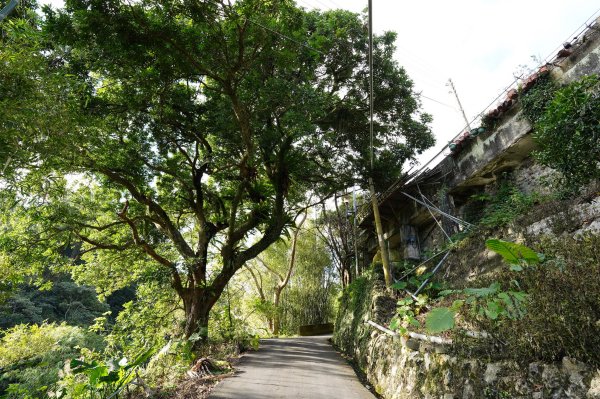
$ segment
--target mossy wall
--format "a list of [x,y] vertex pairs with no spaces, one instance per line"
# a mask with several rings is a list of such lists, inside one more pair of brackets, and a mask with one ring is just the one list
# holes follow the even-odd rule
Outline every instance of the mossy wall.
[[[435,278],[444,280],[448,288],[481,287],[508,277],[520,279],[520,290],[529,293],[528,312],[522,319],[500,324],[489,320],[464,320],[467,327],[488,332],[495,340],[478,340],[454,335],[454,345],[438,345],[388,335],[365,323],[369,320],[388,327],[395,310],[397,299],[386,296],[382,277],[376,268],[350,285],[341,297],[333,341],[340,349],[352,357],[378,392],[386,399],[407,398],[600,398],[600,263],[600,182],[594,181],[571,198],[556,195],[561,189],[557,172],[535,162],[531,155],[536,146],[531,133],[533,126],[524,116],[520,105],[507,111],[493,129],[471,141],[460,152],[442,161],[440,169],[452,171],[444,175],[443,190],[449,190],[453,214],[479,226],[478,231],[452,247],[453,252]],[[551,72],[554,79],[565,84],[592,73],[600,74],[600,30],[589,30],[570,57],[562,60]],[[522,243],[546,254],[548,261],[536,269],[525,270],[518,276],[510,275],[500,257],[485,248],[485,238],[497,238]],[[418,227],[421,250],[435,254],[445,245],[446,239],[424,209],[407,208],[410,224]],[[502,202],[502,183],[510,184],[514,189]],[[427,192],[427,184],[423,184],[425,195],[435,201],[440,197],[434,192]],[[386,231],[394,232],[394,221]],[[439,190],[439,186],[431,185],[429,190]]]
[[600,371],[581,362],[565,357],[559,362],[550,363],[532,362],[525,364],[510,360],[494,361],[486,357],[465,357],[456,354],[455,348],[447,345],[436,345],[417,340],[394,337],[373,328],[365,322],[371,320],[384,325],[391,319],[395,301],[384,294],[381,276],[373,275],[360,278],[345,290],[342,296],[333,341],[341,350],[354,359],[378,393],[385,399],[404,399],[505,398],[575,398],[600,399]]

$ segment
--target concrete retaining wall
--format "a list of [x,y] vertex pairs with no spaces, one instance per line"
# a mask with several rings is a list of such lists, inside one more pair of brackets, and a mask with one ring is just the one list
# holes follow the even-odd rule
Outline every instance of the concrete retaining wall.
[[390,317],[390,298],[381,295],[383,284],[376,279],[370,279],[360,296],[366,301],[351,309],[349,300],[341,304],[333,340],[336,345],[355,360],[377,392],[387,399],[454,399],[509,398],[516,399],[535,398],[539,399],[556,398],[600,399],[600,371],[567,357],[560,362],[548,364],[536,362],[523,365],[512,361],[490,361],[483,358],[465,358],[452,353],[454,349],[447,345],[432,344],[417,340],[394,337],[373,328],[365,322],[369,319],[381,324],[388,324]]

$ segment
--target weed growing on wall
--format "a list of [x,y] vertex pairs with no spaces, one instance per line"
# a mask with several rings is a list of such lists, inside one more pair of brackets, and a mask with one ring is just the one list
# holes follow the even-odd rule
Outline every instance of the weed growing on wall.
[[[535,262],[535,252],[516,250],[522,260],[516,263],[504,257],[510,266],[494,276],[493,281],[481,282],[484,287],[473,301],[475,306],[465,304],[458,312],[460,323],[475,327],[478,331],[486,331],[493,339],[494,346],[488,341],[480,348],[493,357],[510,358],[523,362],[542,361],[550,362],[559,361],[566,356],[582,361],[594,366],[600,366],[600,289],[600,254],[597,249],[600,245],[600,236],[588,234],[576,237],[546,238],[534,245],[544,253],[543,261]],[[465,348],[472,348],[482,343],[470,338],[462,339],[458,332],[455,336]],[[456,293],[462,299],[468,298],[467,290],[473,295],[472,289],[466,289]],[[502,313],[506,311],[512,314],[497,314],[494,302],[498,302]]]
[[507,348],[517,357],[524,360],[539,359],[549,361],[558,361],[567,356],[583,361],[595,366],[600,366],[600,288],[600,236],[591,234],[581,236],[552,239],[548,238],[539,243],[539,248],[547,255],[547,260],[541,265],[522,271],[519,280],[522,288],[528,292],[527,314],[520,320],[505,326],[500,326],[497,332],[507,344]]
[[477,222],[480,226],[492,228],[505,226],[527,212],[541,199],[537,193],[528,194],[522,193],[515,184],[505,179],[499,183],[496,191],[493,195],[485,193],[472,196],[472,200],[483,205],[483,211],[480,211],[479,215],[471,215],[471,220]]
[[[449,307],[439,307],[429,312],[426,321],[427,330],[432,333],[437,333],[455,328],[454,318],[460,311],[467,312],[475,319],[492,321],[496,323],[508,320],[519,320],[525,316],[528,296],[522,289],[517,280],[511,279],[504,287],[500,281],[494,281],[487,287],[446,290],[439,293],[441,299],[450,296],[456,298]],[[523,245],[496,239],[486,240],[486,247],[500,255],[509,266],[510,271],[519,272],[538,264],[543,260],[543,256]]]

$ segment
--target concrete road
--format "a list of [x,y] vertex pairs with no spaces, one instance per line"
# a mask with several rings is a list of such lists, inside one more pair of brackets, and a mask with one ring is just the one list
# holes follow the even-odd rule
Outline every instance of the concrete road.
[[328,336],[275,339],[261,340],[260,350],[245,355],[238,366],[238,371],[235,375],[220,382],[208,399],[278,399],[282,398],[305,399],[372,399],[376,398],[359,381],[350,365],[335,352],[327,340]]

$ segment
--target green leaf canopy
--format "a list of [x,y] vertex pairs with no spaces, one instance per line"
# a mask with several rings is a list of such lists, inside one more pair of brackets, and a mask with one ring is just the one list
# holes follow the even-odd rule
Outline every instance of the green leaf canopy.
[[[345,11],[307,12],[288,0],[172,1],[67,0],[62,11],[47,10],[32,53],[37,62],[30,64],[35,74],[20,74],[33,96],[18,98],[30,106],[34,99],[44,107],[20,107],[13,115],[27,131],[12,141],[9,128],[0,132],[7,148],[27,149],[12,162],[11,185],[25,192],[25,198],[40,197],[50,223],[44,232],[63,245],[83,243],[78,255],[87,262],[74,268],[77,278],[113,290],[137,278],[169,279],[183,302],[186,318],[184,334],[188,337],[208,323],[208,313],[235,272],[279,238],[300,208],[308,190],[325,196],[354,184],[363,184],[371,174],[381,188],[400,175],[403,164],[433,143],[426,114],[421,114],[411,81],[393,59],[395,33],[386,33],[374,39],[376,164],[372,174],[368,167],[368,83],[365,23],[358,15]],[[10,109],[12,98],[2,98],[3,104]],[[40,81],[52,89],[43,91]]]

